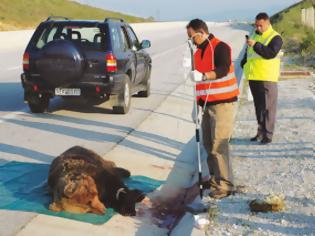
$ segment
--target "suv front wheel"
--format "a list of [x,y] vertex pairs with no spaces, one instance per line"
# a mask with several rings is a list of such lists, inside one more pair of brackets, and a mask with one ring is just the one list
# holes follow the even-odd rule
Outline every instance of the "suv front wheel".
[[125,80],[124,78],[124,80],[121,92],[118,96],[119,105],[117,106],[113,106],[113,112],[117,114],[125,114],[129,111],[131,103],[131,99],[130,80],[128,76]]
[[151,68],[148,68],[145,79],[144,87],[145,85],[145,90],[141,91],[138,92],[137,96],[140,97],[149,97],[150,95],[151,78]]

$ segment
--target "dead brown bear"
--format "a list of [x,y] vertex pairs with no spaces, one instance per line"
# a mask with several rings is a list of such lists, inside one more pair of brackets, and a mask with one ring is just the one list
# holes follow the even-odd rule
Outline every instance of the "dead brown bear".
[[103,159],[98,155],[92,151],[79,146],[76,146],[69,149],[53,160],[49,170],[48,184],[51,190],[53,197],[53,202],[49,205],[49,209],[53,211],[66,211],[74,213],[89,213],[104,214],[107,207],[112,207],[118,212],[123,215],[130,216],[136,215],[135,204],[142,201],[145,196],[140,190],[131,190],[123,183],[122,178],[130,177],[130,172],[125,169],[116,167],[114,163]]

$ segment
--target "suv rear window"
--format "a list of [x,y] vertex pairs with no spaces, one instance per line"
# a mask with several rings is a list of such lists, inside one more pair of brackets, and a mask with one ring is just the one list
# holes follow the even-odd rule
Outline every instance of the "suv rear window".
[[105,32],[99,27],[94,25],[90,26],[58,25],[54,25],[50,27],[46,27],[42,32],[40,36],[35,44],[36,48],[40,49],[44,47],[48,43],[54,40],[62,39],[63,40],[69,40],[78,46],[86,50],[90,50],[105,51]]

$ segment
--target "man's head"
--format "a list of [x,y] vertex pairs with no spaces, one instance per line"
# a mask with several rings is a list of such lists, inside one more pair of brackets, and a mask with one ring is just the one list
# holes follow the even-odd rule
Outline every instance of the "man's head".
[[197,45],[199,45],[203,43],[208,37],[209,33],[207,25],[205,22],[199,19],[194,19],[190,21],[186,27],[187,31],[188,37],[192,39],[193,42]]
[[260,33],[262,34],[263,33],[268,29],[270,25],[270,21],[269,16],[265,13],[260,13],[256,16],[255,27],[256,25],[256,30]]

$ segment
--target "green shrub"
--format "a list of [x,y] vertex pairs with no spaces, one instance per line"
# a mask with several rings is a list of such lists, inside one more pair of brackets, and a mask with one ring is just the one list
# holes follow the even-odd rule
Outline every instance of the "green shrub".
[[314,32],[307,32],[305,38],[304,36],[303,40],[300,45],[301,54],[307,56],[314,54],[315,54],[315,36]]

